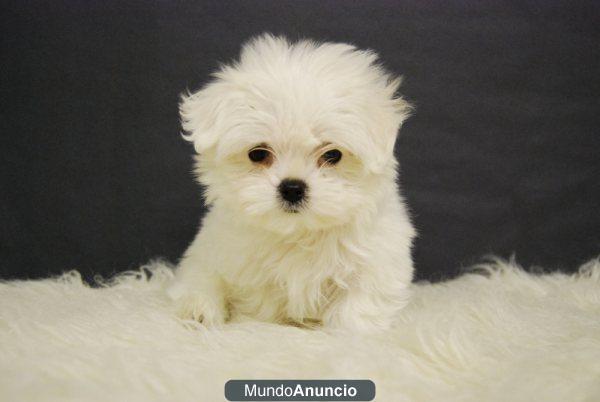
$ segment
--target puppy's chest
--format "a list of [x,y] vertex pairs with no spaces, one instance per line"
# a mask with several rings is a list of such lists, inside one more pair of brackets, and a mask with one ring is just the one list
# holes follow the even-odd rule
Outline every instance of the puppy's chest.
[[287,319],[300,320],[307,318],[319,319],[326,308],[343,290],[352,271],[352,264],[345,263],[347,259],[345,250],[339,247],[334,247],[336,252],[332,252],[332,247],[306,247],[296,244],[282,244],[277,247],[259,249],[245,261],[240,261],[238,267],[227,275],[226,280],[229,286],[229,294],[233,305],[238,312],[267,320],[283,320]]

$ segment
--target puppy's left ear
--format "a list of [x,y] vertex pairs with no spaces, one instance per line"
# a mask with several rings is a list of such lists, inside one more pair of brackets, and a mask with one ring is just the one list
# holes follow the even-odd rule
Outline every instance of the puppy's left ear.
[[196,151],[201,154],[216,144],[220,134],[225,131],[226,117],[226,111],[229,106],[231,101],[226,96],[227,91],[222,87],[222,83],[217,81],[209,84],[202,89],[194,93],[189,93],[182,94],[179,108],[182,126],[184,130],[187,134],[182,134],[185,139],[193,143]]
[[380,150],[377,154],[379,157],[372,161],[373,163],[371,167],[374,171],[381,171],[388,162],[389,158],[393,158],[395,143],[401,126],[405,120],[409,118],[413,110],[413,106],[397,93],[402,81],[402,77],[390,77],[385,88],[386,96],[386,104],[380,109],[381,113],[377,120],[377,128],[378,134],[374,136],[374,140],[376,147]]

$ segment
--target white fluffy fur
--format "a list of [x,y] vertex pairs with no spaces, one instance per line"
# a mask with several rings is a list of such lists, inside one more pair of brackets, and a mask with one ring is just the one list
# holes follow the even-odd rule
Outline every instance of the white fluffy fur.
[[399,313],[394,327],[379,334],[366,336],[255,322],[231,324],[210,330],[192,321],[182,322],[175,317],[165,289],[174,276],[169,268],[158,264],[151,269],[154,274],[149,280],[143,275],[120,277],[112,287],[92,289],[82,283],[78,274],[72,273],[60,279],[0,284],[0,401],[171,401],[212,402],[224,400],[223,385],[230,378],[371,378],[377,385],[377,401],[600,401],[600,262],[594,261],[582,268],[581,274],[570,276],[559,274],[533,276],[503,262],[487,266],[489,276],[470,274],[446,283],[416,285],[411,303]]
[[[212,82],[198,92],[184,97],[181,106],[183,126],[199,154],[197,161],[198,179],[205,187],[210,210],[199,233],[180,263],[177,285],[170,290],[182,317],[198,319],[208,325],[221,324],[230,316],[247,316],[264,321],[303,324],[321,322],[326,326],[366,331],[388,327],[395,312],[407,303],[413,270],[410,253],[414,232],[396,184],[396,163],[393,150],[398,129],[408,115],[409,105],[395,94],[400,82],[377,65],[377,57],[373,52],[358,50],[350,45],[304,41],[289,43],[286,39],[263,35],[244,45],[239,62],[221,68]],[[308,198],[297,213],[287,213],[276,188],[286,178],[302,179],[308,186]],[[249,161],[248,151],[259,144],[270,147],[274,160],[269,167]],[[318,164],[319,156],[331,148],[342,150],[344,156],[336,166]]]

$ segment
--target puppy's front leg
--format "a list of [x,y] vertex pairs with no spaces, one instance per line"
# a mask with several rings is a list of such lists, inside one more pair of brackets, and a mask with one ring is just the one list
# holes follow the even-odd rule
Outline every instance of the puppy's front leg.
[[394,315],[407,304],[410,297],[410,290],[405,286],[400,284],[393,290],[387,286],[383,289],[372,288],[366,289],[361,284],[357,283],[348,288],[340,291],[336,298],[323,315],[323,326],[335,329],[342,329],[365,333],[374,332],[389,328],[393,321]]
[[184,261],[182,265],[178,268],[176,282],[167,289],[167,293],[174,300],[176,312],[179,317],[185,319],[192,319],[201,322],[207,326],[216,326],[224,323],[228,317],[227,306],[223,282],[216,272],[206,271],[197,266],[189,265],[189,261]]

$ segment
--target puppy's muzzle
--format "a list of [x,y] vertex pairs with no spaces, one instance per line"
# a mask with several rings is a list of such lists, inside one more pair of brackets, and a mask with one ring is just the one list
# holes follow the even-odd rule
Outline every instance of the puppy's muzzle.
[[307,186],[305,182],[301,180],[297,179],[284,179],[280,184],[278,188],[281,198],[286,201],[291,205],[296,205],[301,203],[305,199],[307,190]]

